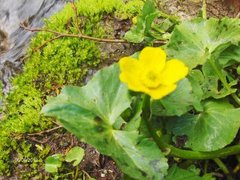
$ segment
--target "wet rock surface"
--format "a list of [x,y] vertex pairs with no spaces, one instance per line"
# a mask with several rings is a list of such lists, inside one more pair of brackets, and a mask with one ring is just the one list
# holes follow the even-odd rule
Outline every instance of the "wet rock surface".
[[21,63],[20,59],[24,55],[29,44],[29,42],[34,33],[26,31],[20,28],[19,24],[22,22],[26,23],[30,26],[39,27],[43,25],[43,18],[47,18],[55,12],[63,8],[67,0],[39,0],[35,1],[31,0],[0,0],[0,53],[0,80],[4,82],[5,91],[9,91],[9,78],[13,75],[17,73],[21,68]]

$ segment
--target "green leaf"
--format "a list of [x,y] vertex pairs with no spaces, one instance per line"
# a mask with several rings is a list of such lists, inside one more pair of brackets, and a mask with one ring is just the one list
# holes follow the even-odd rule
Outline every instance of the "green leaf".
[[237,68],[237,72],[239,76],[240,74],[240,64]]
[[196,170],[193,171],[192,169],[185,170],[185,169],[180,168],[175,165],[174,165],[169,169],[168,174],[166,177],[166,180],[214,180],[214,178],[209,174],[207,174],[202,177],[199,176],[199,173],[196,173]]
[[126,32],[126,33],[124,37],[125,40],[130,41],[128,42],[138,43],[142,42],[144,39],[144,29],[138,30],[140,29],[134,28],[133,27],[130,31]]
[[145,17],[150,14],[155,12],[156,10],[154,3],[154,0],[146,0],[145,4],[144,4],[142,12],[142,16]]
[[45,170],[50,173],[56,173],[58,172],[58,168],[61,167],[62,163],[62,155],[60,154],[54,154],[54,155],[47,157],[46,161],[45,162]]
[[48,104],[43,107],[42,111],[45,115],[58,117],[63,126],[78,137],[97,148],[101,153],[112,157],[117,163],[123,172],[136,179],[148,179],[161,178],[166,174],[168,166],[167,164],[167,160],[157,146],[151,139],[141,136],[137,130],[131,130],[125,131],[114,128],[114,125],[124,111],[130,107],[131,100],[129,96],[127,87],[119,81],[119,66],[116,64],[97,72],[92,79],[85,87],[65,87],[59,96],[48,101]]
[[226,102],[222,101],[207,101],[204,105],[204,111],[196,115],[190,114],[185,115],[181,117],[177,117],[174,119],[167,121],[167,125],[169,130],[173,132],[174,135],[178,136],[187,135],[187,141],[185,146],[191,148],[196,151],[214,151],[222,148],[231,143],[235,137],[239,129],[240,125],[240,118],[239,120],[240,113],[240,109],[236,109],[230,104]]
[[137,98],[134,99],[134,103],[133,101],[131,107],[131,111],[133,115],[133,116],[129,118],[130,120],[126,125],[124,128],[125,131],[129,131],[138,130],[141,124],[141,120],[142,108],[142,99],[137,97]]
[[219,72],[220,72],[222,77],[226,82],[228,84],[228,88],[222,86],[221,80],[218,73],[216,71],[212,66],[209,61],[203,65],[202,72],[199,70],[192,70],[189,75],[188,78],[191,83],[193,89],[194,99],[194,106],[197,111],[202,111],[201,101],[210,97],[214,97],[215,99],[219,99],[227,96],[235,92],[237,88],[234,88],[234,85],[236,85],[237,81],[233,79],[229,76],[227,72],[218,65],[216,61],[214,61],[215,66],[217,67]]
[[219,64],[223,67],[226,67],[235,63],[240,63],[240,46],[233,45],[231,46],[230,46],[226,49],[219,55],[218,60]]
[[240,40],[240,19],[235,19],[225,18],[220,20],[212,18],[208,20],[198,18],[193,20],[183,22],[179,25],[176,26],[173,32],[169,42],[166,47],[167,52],[170,58],[176,58],[181,60],[191,69],[197,66],[203,64],[211,57],[217,58],[219,54],[231,45],[237,45]]
[[154,115],[165,116],[172,116],[177,115],[175,116],[180,116],[183,114],[184,114],[190,110],[192,105],[193,105],[193,100],[194,98],[192,92],[192,88],[190,82],[185,78],[179,82],[176,90],[172,93],[166,97],[160,100],[154,101],[153,100],[152,106],[152,110]]
[[108,68],[104,68],[103,70],[98,72],[87,85],[83,87],[69,86],[63,89],[62,94],[57,98],[49,103],[48,106],[43,107],[43,112],[48,109],[48,113],[49,115],[53,112],[49,111],[52,106],[55,108],[59,106],[68,105],[72,108],[77,108],[81,110],[87,116],[96,116],[96,119],[100,119],[106,123],[106,124],[113,125],[122,112],[130,106],[130,100],[127,87],[119,81],[119,69],[117,64]]
[[210,62],[209,61],[204,64],[202,69],[204,77],[204,82],[203,87],[205,91],[205,98],[210,97],[210,96],[215,98],[217,99],[225,97],[235,92],[236,92],[237,89],[232,87],[235,85],[236,85],[237,81],[235,80],[230,81],[230,83],[227,83],[228,82],[227,75],[228,77],[228,73],[222,68],[219,65],[216,61],[213,62],[218,70],[221,74],[222,78],[224,79],[228,85],[229,88],[219,86],[219,82],[221,82],[221,80],[218,73],[216,71],[212,66]]
[[196,69],[191,71],[190,72],[188,76],[189,81],[190,81],[193,93],[193,104],[194,108],[198,111],[202,111],[203,110],[201,102],[205,97],[204,90],[205,90],[204,86],[205,80],[203,75],[201,71]]
[[126,33],[124,37],[127,41],[135,43],[139,43],[143,41],[144,39],[148,40],[152,40],[152,38],[148,36],[150,35],[149,32],[152,24],[154,20],[158,15],[158,13],[156,10],[153,0],[147,0],[144,5],[143,8],[141,15],[138,17],[137,21],[137,25],[132,27],[131,30]]
[[163,21],[157,24],[154,24],[153,22],[151,29],[150,28],[149,32],[153,38],[154,37],[155,39],[162,40],[169,40],[169,39],[171,36],[170,32],[171,32],[173,28],[176,23],[177,22],[173,22],[168,19],[163,19],[165,20],[161,20]]
[[80,147],[75,147],[73,148],[66,154],[65,161],[70,162],[74,161],[73,164],[73,166],[77,166],[81,161],[83,159],[84,153],[84,149],[83,149]]

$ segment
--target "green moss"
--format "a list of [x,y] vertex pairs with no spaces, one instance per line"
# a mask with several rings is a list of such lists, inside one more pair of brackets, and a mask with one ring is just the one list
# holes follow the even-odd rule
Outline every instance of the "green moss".
[[[9,167],[17,165],[10,156],[16,153],[22,159],[26,158],[39,159],[38,163],[32,163],[30,167],[29,173],[25,173],[24,178],[35,176],[36,169],[43,161],[48,152],[35,154],[36,150],[24,139],[24,133],[37,132],[51,127],[52,123],[51,119],[41,116],[40,111],[47,97],[58,94],[63,85],[81,85],[89,69],[94,69],[103,60],[97,44],[91,41],[75,38],[61,38],[49,43],[41,50],[35,48],[40,46],[46,41],[52,38],[54,35],[47,32],[41,32],[32,40],[28,54],[30,55],[25,64],[22,73],[15,77],[12,82],[13,89],[4,100],[3,113],[3,119],[0,123],[0,174],[9,175],[13,169]],[[142,0],[138,0],[128,1],[125,5],[123,0],[82,0],[76,3],[79,16],[78,20],[80,24],[82,33],[95,37],[104,37],[104,29],[101,25],[101,20],[103,16],[109,13],[115,12],[118,18],[126,18],[140,11],[143,4]],[[70,4],[60,12],[45,21],[46,23],[45,27],[51,29],[63,32],[77,33],[78,31],[75,25],[75,15]],[[28,162],[17,162],[26,165]]]
[[128,3],[124,4],[125,3],[121,4],[121,6],[114,12],[115,16],[121,19],[126,19],[137,15],[141,10],[144,4],[144,1],[142,0],[131,0],[133,1],[128,1],[126,2]]

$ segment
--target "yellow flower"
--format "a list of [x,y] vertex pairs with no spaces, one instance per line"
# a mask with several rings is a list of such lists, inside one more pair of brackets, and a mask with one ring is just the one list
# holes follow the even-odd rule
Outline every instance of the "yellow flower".
[[159,99],[167,95],[175,90],[177,81],[183,79],[188,73],[188,69],[182,61],[176,59],[172,59],[166,62],[166,53],[160,48],[149,47],[145,47],[141,52],[138,60],[132,57],[127,57],[121,58],[119,63],[121,72],[120,75],[120,80],[128,85],[128,89],[139,92],[143,92],[149,95],[154,99]]

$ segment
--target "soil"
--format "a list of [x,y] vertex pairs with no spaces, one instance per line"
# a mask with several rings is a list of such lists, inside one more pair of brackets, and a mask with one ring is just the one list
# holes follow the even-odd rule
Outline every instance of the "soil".
[[[62,128],[57,130],[50,133],[37,134],[34,136],[30,136],[26,135],[26,139],[33,144],[42,144],[43,146],[47,145],[51,147],[49,154],[54,154],[58,153],[66,155],[68,151],[72,148],[77,146],[82,147],[85,151],[85,155],[79,166],[80,172],[78,177],[81,178],[85,177],[85,178],[89,179],[89,177],[93,177],[99,180],[113,180],[111,179],[117,180],[122,178],[122,175],[120,171],[117,167],[114,161],[110,158],[102,155],[95,149],[91,146],[85,143],[81,142],[73,135],[68,132]],[[49,179],[48,175],[42,167],[37,170],[45,176],[44,179]],[[22,167],[17,168],[17,170],[22,173]],[[59,173],[68,173],[63,170]],[[72,178],[70,175],[68,178]],[[16,174],[17,176],[17,171]]]
[[[183,20],[185,19],[189,19],[193,17],[199,16],[200,12],[202,8],[202,0],[177,0],[179,1],[173,0],[164,0],[167,2],[163,3],[162,4],[160,0],[159,7],[159,8],[165,10],[171,14],[177,15],[177,16],[182,18]],[[215,17],[219,18],[227,16],[229,17],[233,17],[233,18],[238,16],[240,5],[232,2],[228,0],[206,0],[207,6],[207,16],[210,17]]]
[[[90,146],[77,140],[74,136],[62,129],[58,129],[49,133],[43,133],[40,137],[37,133],[35,136],[30,136],[26,135],[26,139],[33,144],[39,144],[52,146],[49,154],[61,153],[66,154],[73,146],[82,146],[85,150],[85,156],[79,166],[80,170],[85,178],[92,177],[98,180],[113,180],[122,179],[122,174],[113,160],[109,157],[100,154],[97,150]],[[159,9],[182,18],[183,19],[188,19],[198,15],[202,7],[202,2],[198,0],[163,0],[158,3]],[[141,50],[142,46],[141,45],[125,44],[112,44],[102,43],[100,47],[104,50],[107,59],[102,66],[105,66],[117,61],[122,57],[132,54],[136,51]],[[239,4],[235,4],[231,1],[213,0],[209,0],[207,3],[207,13],[209,17],[222,17],[226,16],[233,17],[238,17]],[[109,24],[111,17],[105,17],[104,25],[114,26],[114,31],[108,35],[117,38],[121,38],[124,34],[132,25],[130,20],[124,20],[122,21],[115,19],[113,24]],[[219,170],[213,162],[209,161],[209,168],[207,171],[214,172],[216,179],[226,179],[227,177],[224,173]],[[231,157],[224,160],[229,166],[229,168],[233,170],[236,166],[236,158]],[[19,165],[17,173],[15,171],[15,177],[11,177],[18,179],[18,172],[21,172],[24,168]],[[194,163],[200,168],[204,168],[204,162],[199,161]],[[240,174],[238,170],[238,173],[233,174],[235,178],[233,179],[240,179]],[[44,169],[40,167],[39,172],[46,175]],[[85,80],[88,81],[90,76],[96,71],[89,71],[89,77]],[[184,160],[182,164],[186,163]]]

